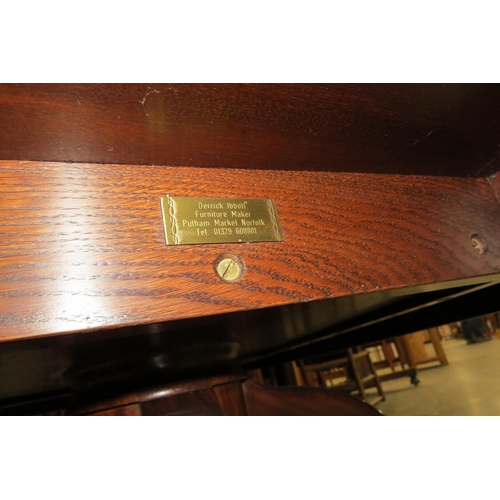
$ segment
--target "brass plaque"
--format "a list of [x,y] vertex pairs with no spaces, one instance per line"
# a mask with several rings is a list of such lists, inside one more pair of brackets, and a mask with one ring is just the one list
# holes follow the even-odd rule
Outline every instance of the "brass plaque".
[[167,245],[243,242],[281,241],[283,237],[275,205],[271,199],[194,198],[166,197],[161,199],[164,227]]

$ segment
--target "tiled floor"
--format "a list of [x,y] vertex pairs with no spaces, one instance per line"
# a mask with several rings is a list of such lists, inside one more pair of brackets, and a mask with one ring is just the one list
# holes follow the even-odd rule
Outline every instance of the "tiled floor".
[[420,383],[417,387],[411,385],[409,377],[387,381],[382,384],[386,395],[386,401],[379,403],[376,407],[386,415],[500,415],[500,339],[494,335],[492,341],[469,345],[463,340],[454,340],[442,341],[449,362],[449,366],[433,365],[419,365],[418,376]]

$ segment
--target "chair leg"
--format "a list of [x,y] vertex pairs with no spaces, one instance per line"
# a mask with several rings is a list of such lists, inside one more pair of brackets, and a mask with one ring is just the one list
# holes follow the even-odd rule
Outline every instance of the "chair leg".
[[352,348],[348,348],[348,353],[350,360],[354,376],[359,393],[362,399],[366,402],[366,393],[364,385],[363,380],[358,362],[359,357],[355,357]]
[[[368,352],[367,350],[356,353],[349,347],[348,351],[356,383],[358,387],[359,393],[362,399],[372,405],[374,405],[381,401],[385,401],[385,395],[379,379]],[[372,400],[368,402],[365,387],[365,382],[373,380],[379,395]],[[363,376],[360,364],[361,359],[366,360],[369,375],[366,377]]]
[[[370,402],[370,404],[374,405],[381,401],[385,401],[386,398],[380,380],[371,360],[371,359],[368,352],[367,355],[367,360],[370,367],[370,369],[374,376],[374,380],[377,388],[378,395],[375,399]],[[394,367],[393,370],[394,372]]]
[[382,350],[387,363],[393,373],[395,370],[394,355],[390,343],[384,340],[381,343]]

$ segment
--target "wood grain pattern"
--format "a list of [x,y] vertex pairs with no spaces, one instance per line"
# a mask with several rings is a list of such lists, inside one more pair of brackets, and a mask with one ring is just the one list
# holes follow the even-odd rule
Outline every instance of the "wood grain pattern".
[[[70,410],[66,414],[105,416],[221,416],[268,415],[336,415],[351,416],[355,415],[374,416],[382,415],[375,408],[355,397],[337,390],[299,387],[274,388],[260,385],[249,379],[242,379],[220,385],[222,378],[218,377],[208,377],[191,385],[182,382],[178,384],[169,384],[164,387],[158,387],[154,390],[138,392],[133,391],[121,398],[123,404],[117,405],[118,399],[102,400],[92,405]],[[231,375],[225,378],[235,378]]]
[[[58,333],[159,322],[317,300],[480,276],[492,279],[500,273],[499,203],[486,179],[395,176],[317,172],[259,171],[162,167],[70,164],[4,161],[0,163],[0,230],[3,238],[0,253],[0,339],[11,340]],[[159,199],[166,194],[177,196],[222,196],[270,198],[275,201],[283,228],[283,243],[228,244],[169,247],[165,246]],[[233,284],[224,283],[215,276],[212,263],[223,252],[238,253],[248,267],[243,281]],[[480,255],[470,243],[471,234],[479,234],[488,242],[488,251]]]
[[[84,388],[78,387],[71,380],[74,390],[73,397],[66,410],[66,414],[98,414],[107,409],[132,407],[136,405],[142,406],[150,402],[157,402],[150,406],[151,412],[154,406],[158,404],[166,409],[168,405],[174,411],[191,406],[194,408],[198,405],[216,408],[218,415],[228,406],[234,406],[234,397],[230,398],[226,391],[222,391],[217,396],[214,390],[221,386],[238,384],[246,378],[243,371],[239,370],[231,372],[208,376],[196,377],[191,376],[167,382],[157,383],[150,383],[139,389],[140,383],[139,377],[134,377],[125,384],[118,384],[114,381],[107,385],[100,380],[92,382]],[[185,394],[194,394],[200,393],[201,397],[192,399],[188,396],[185,400],[181,397]],[[173,403],[165,406],[160,402],[169,400]],[[140,414],[147,414],[147,411]]]
[[[17,404],[15,398],[22,395],[34,395],[46,394],[49,398],[56,390],[70,395],[70,386],[78,390],[91,384],[113,383],[117,393],[122,386],[129,387],[147,379],[148,387],[156,380],[179,380],[179,376],[188,376],[192,382],[193,372],[206,374],[225,367],[251,363],[257,366],[274,362],[268,357],[286,350],[293,360],[302,355],[293,348],[305,343],[319,352],[337,349],[335,345],[323,346],[321,339],[331,340],[349,346],[358,344],[361,338],[383,338],[388,332],[406,332],[424,318],[433,325],[473,316],[477,313],[495,311],[498,307],[498,286],[476,301],[475,295],[456,298],[457,288],[445,283],[440,285],[447,288],[424,292],[425,287],[408,288],[273,307],[153,324],[33,338],[21,341],[0,343],[0,413],[3,405]],[[438,300],[445,308],[447,303],[441,301],[451,295],[455,297],[445,317],[434,307],[427,315],[421,306]],[[395,314],[412,309],[411,319],[394,325],[391,321]],[[117,399],[110,406],[120,406],[134,402]],[[372,325],[369,334],[361,325]],[[377,321],[384,321],[377,329]],[[435,284],[427,287],[435,289]]]
[[262,386],[249,379],[242,384],[244,396],[249,416],[297,416],[302,415],[313,416],[377,416],[382,414],[372,406],[357,398],[333,389],[325,389],[306,387],[284,387],[274,388]]
[[487,176],[499,170],[500,92],[498,85],[359,85],[171,85],[167,84],[111,85],[7,85],[0,85],[0,159],[163,165],[185,165],[207,167],[302,170],[466,176]]
[[93,416],[141,416],[141,408],[139,404],[134,404],[130,405],[113,408],[107,409],[102,411],[91,414]]
[[232,383],[215,386],[213,389],[216,395],[220,405],[225,415],[230,416],[245,416],[247,413],[244,397],[240,380]]
[[216,396],[213,388],[207,388],[201,390],[183,393],[164,398],[155,399],[141,403],[141,411],[143,416],[222,416],[224,415]]

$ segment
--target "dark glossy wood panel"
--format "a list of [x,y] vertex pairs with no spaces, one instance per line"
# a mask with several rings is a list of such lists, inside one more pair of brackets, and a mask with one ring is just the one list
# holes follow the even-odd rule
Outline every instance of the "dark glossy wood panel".
[[[398,334],[464,319],[475,315],[498,311],[499,284],[489,287],[465,287],[415,294],[415,290],[405,289],[407,296],[398,298],[384,292],[272,308],[151,325],[0,343],[0,414],[39,414],[48,411],[66,408],[72,388],[80,393],[91,390],[91,401],[96,399],[96,392],[102,398],[103,387],[108,407],[124,406],[138,401],[120,395],[133,387],[163,384],[159,390],[145,390],[139,395],[140,399],[164,397],[183,391],[196,390],[204,385],[192,378],[195,373],[205,376],[225,367],[238,370],[238,365],[263,366],[352,346]],[[225,414],[243,414],[234,378],[218,377],[214,391]],[[182,384],[178,382],[183,376],[189,380]],[[90,405],[89,398],[84,398],[86,407]]]
[[145,376],[164,379],[178,379],[179,375],[199,371],[206,372],[227,364],[246,363],[284,348],[289,348],[318,334],[330,333],[392,316],[396,313],[453,294],[457,290],[456,283],[446,283],[444,290],[424,291],[435,286],[409,288],[310,302],[160,323],[105,330],[89,331],[67,335],[44,336],[20,341],[0,343],[0,402],[10,405],[9,400],[16,397],[28,397],[32,394],[47,393],[68,388],[68,384],[81,388],[88,384],[117,382],[124,377],[123,372],[128,373],[126,384],[143,380]]
[[71,410],[66,414],[109,416],[211,416],[278,415],[282,416],[301,415],[360,416],[376,416],[381,414],[375,408],[357,398],[335,390],[300,387],[273,388],[260,385],[243,377],[228,384],[220,385],[221,377],[206,377],[198,387],[196,383],[190,387],[185,383],[172,384],[146,392],[131,392],[122,398],[122,402],[127,400],[136,402],[116,406],[118,399],[102,400],[93,405]]
[[241,381],[239,381],[213,387],[213,389],[216,395],[220,405],[225,415],[230,416],[247,416],[247,411],[241,384]]
[[[224,394],[216,395],[213,388],[226,384],[239,383],[246,378],[242,370],[234,370],[227,373],[212,374],[208,376],[194,377],[192,372],[189,376],[178,376],[168,382],[150,382],[142,387],[140,379],[136,378],[129,379],[126,385],[121,385],[104,380],[87,380],[88,384],[83,387],[77,382],[71,381],[73,389],[73,397],[67,409],[66,414],[95,414],[111,408],[121,408],[133,405],[141,405],[141,414],[158,414],[162,411],[173,415],[178,411],[196,411],[196,409],[219,415],[224,413],[222,409],[225,405]],[[153,406],[147,406],[151,402]]]
[[380,84],[330,85],[172,85],[168,84],[110,85],[17,85],[5,84],[0,86],[0,159],[163,165],[259,169],[318,170],[324,171],[466,176],[487,176],[499,170],[500,102],[500,87],[496,85],[443,84],[439,85],[384,85]]
[[[261,171],[133,166],[58,164],[34,162],[0,162],[0,229],[4,241],[0,253],[0,339],[8,340],[60,333],[159,322],[310,301],[464,279],[493,279],[500,271],[500,206],[487,179],[393,176],[312,172]],[[159,201],[165,194],[180,196],[222,196],[272,198],[276,203],[284,234],[284,242],[166,247]],[[231,285],[218,280],[213,269],[214,260],[225,251],[239,254],[247,267],[244,279]],[[487,244],[487,251],[479,253],[470,238],[478,234]]]
[[467,291],[451,294],[448,298],[429,302],[415,308],[403,309],[392,315],[384,315],[383,309],[366,315],[361,315],[353,321],[349,321],[319,330],[310,336],[306,335],[280,347],[276,344],[274,349],[262,351],[251,359],[244,360],[248,369],[301,359],[385,339],[392,335],[401,335],[488,314],[499,311],[500,284],[496,283],[477,287]]
[[133,404],[131,405],[123,406],[109,409],[99,412],[91,414],[94,416],[141,416],[141,408],[139,404]]
[[[443,289],[431,291],[436,285],[387,291],[217,315],[154,324],[53,336],[45,336],[14,342],[0,342],[0,407],[19,404],[13,398],[68,389],[69,385],[81,391],[89,386],[114,385],[114,391],[119,392],[122,387],[129,389],[131,385],[147,385],[179,379],[180,375],[192,378],[196,373],[207,374],[229,365],[236,367],[242,364],[259,366],[285,354],[294,358],[301,346],[322,350],[321,339],[333,337],[334,342],[356,344],[362,328],[367,325],[375,326],[410,310],[417,311],[418,318],[442,318],[435,310],[430,316],[424,313],[425,305],[437,302],[442,304],[446,298],[478,287],[458,285],[454,282],[441,284]],[[463,319],[462,312],[472,317],[478,305],[472,298],[456,310],[451,309],[454,317],[447,316],[450,321]],[[494,296],[488,300],[481,299],[480,306],[489,308],[486,312],[497,311],[498,305]],[[134,401],[117,399],[112,405],[120,406]],[[192,389],[194,383],[190,382],[187,388]],[[223,379],[220,384],[232,382]],[[377,330],[384,331],[383,325]]]
[[281,387],[277,388],[261,386],[248,378],[242,386],[248,413],[251,416],[341,416],[376,416],[381,414],[377,409],[361,400],[342,392],[331,389],[325,389],[306,387]]
[[[67,387],[65,390],[52,392],[43,392],[36,394],[25,394],[5,400],[0,397],[0,416],[16,416],[47,415],[62,415],[71,400],[71,392]],[[32,386],[33,392],[36,392],[40,385],[35,382]],[[1,378],[3,386],[8,385],[9,379]],[[26,366],[20,365],[17,369],[26,371]],[[42,392],[43,390],[43,382],[42,384]]]
[[142,416],[222,416],[224,415],[216,396],[213,387],[196,391],[183,393],[164,398],[155,399],[141,403]]

